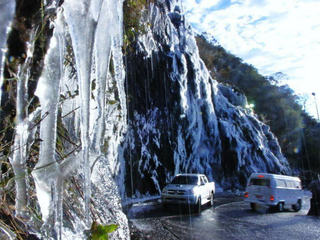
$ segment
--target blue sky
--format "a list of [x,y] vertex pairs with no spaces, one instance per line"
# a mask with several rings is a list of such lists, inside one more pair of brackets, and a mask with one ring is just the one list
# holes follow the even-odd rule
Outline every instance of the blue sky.
[[311,93],[315,91],[319,108],[320,106],[320,0],[182,0],[187,15],[187,19],[192,25],[196,32],[200,33],[205,31],[213,35],[225,49],[241,58],[247,63],[251,64],[257,68],[262,75],[270,75],[277,72],[282,72],[288,76],[286,83],[299,95],[310,97],[306,104],[307,111],[316,117],[316,110],[314,98]]

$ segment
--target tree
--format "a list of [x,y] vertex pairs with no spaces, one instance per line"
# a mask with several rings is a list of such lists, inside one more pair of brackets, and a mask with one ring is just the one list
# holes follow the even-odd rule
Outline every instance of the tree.
[[196,39],[198,44],[200,56],[202,58],[210,72],[211,76],[221,83],[235,86],[245,94],[249,102],[255,104],[254,112],[266,123],[270,126],[271,130],[277,137],[284,155],[293,163],[296,161],[297,157],[295,153],[298,149],[300,154],[299,158],[305,161],[309,161],[311,166],[318,168],[319,164],[320,150],[317,146],[320,134],[319,129],[310,116],[305,112],[304,99],[297,96],[289,86],[284,84],[284,80],[288,80],[288,76],[281,72],[277,72],[269,76],[262,76],[255,67],[249,64],[245,63],[239,58],[225,50],[224,48],[216,43],[212,44],[207,41],[204,36],[198,35]]

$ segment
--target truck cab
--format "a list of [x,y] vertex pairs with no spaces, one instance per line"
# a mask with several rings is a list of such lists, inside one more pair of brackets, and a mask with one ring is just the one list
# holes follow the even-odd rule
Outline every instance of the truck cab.
[[170,184],[169,184],[162,190],[161,199],[163,206],[165,207],[169,204],[180,204],[192,206],[196,212],[201,212],[201,206],[207,203],[213,204],[213,201],[215,193],[215,186],[214,182],[209,182],[207,178],[204,174],[177,174],[173,179]]

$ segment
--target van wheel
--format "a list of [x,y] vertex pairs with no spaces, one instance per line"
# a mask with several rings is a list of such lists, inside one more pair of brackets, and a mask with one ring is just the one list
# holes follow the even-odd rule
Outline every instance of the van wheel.
[[256,204],[254,203],[250,203],[250,206],[253,212],[254,211],[256,210]]
[[300,211],[300,210],[302,206],[301,200],[299,199],[297,203],[298,204],[292,205],[292,209],[296,212]]
[[283,202],[279,202],[277,206],[278,213],[279,212],[283,212],[284,208],[284,203]]
[[200,197],[194,207],[194,212],[196,213],[200,213],[201,211],[201,199]]

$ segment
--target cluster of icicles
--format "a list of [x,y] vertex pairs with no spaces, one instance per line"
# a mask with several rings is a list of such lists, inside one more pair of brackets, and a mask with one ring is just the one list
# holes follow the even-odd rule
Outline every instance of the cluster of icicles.
[[[28,70],[22,68],[18,75],[16,114],[16,130],[12,155],[9,160],[15,172],[16,194],[16,217],[28,219],[28,181],[26,163],[29,148],[34,139],[36,128],[32,128],[35,118],[41,114],[42,120],[40,124],[40,136],[41,142],[40,147],[39,160],[32,172],[36,187],[38,201],[41,209],[43,223],[42,228],[42,233],[58,239],[62,238],[62,206],[64,181],[76,174],[82,174],[85,204],[84,203],[86,225],[90,227],[91,221],[89,207],[91,192],[91,172],[93,164],[101,157],[104,138],[106,119],[106,102],[107,80],[110,76],[109,67],[112,55],[114,70],[113,77],[118,85],[123,85],[124,73],[121,48],[122,44],[122,10],[123,0],[65,0],[60,8],[55,0],[46,1],[46,8],[51,8],[57,12],[57,18],[51,23],[54,30],[49,49],[45,59],[45,66],[35,94],[39,96],[41,106],[29,115],[27,109],[28,104],[27,85],[29,74]],[[67,43],[67,36],[71,38],[72,46],[76,61],[77,77],[75,85],[79,93],[75,105],[69,108],[78,108],[77,119],[80,129],[81,148],[58,164],[56,157],[57,122],[58,116],[60,93],[66,82],[70,81],[64,62]],[[8,15],[1,14],[1,31],[7,34],[1,34],[0,44],[4,49],[8,30],[13,18],[15,5],[15,0],[6,0],[1,7]],[[30,40],[28,47],[28,52],[26,62],[30,61],[33,55],[33,44]],[[95,78],[95,92],[96,96],[94,106],[91,99],[93,78]],[[125,100],[120,99],[121,108],[125,110]],[[1,72],[3,72],[3,61],[1,61]],[[1,52],[1,59],[5,58]]]

